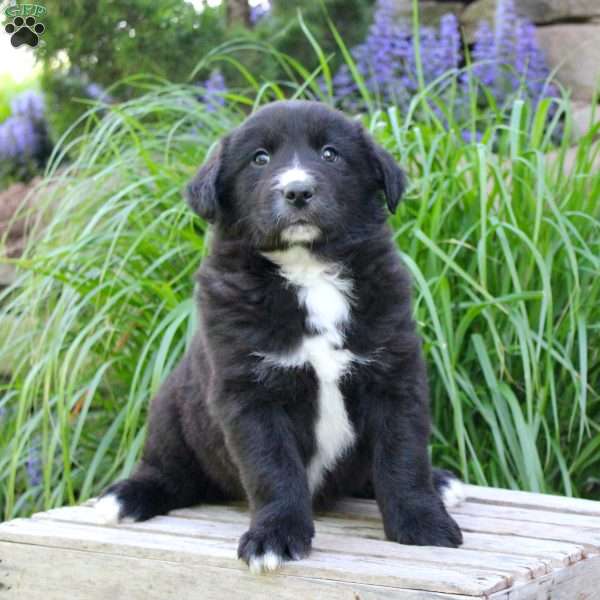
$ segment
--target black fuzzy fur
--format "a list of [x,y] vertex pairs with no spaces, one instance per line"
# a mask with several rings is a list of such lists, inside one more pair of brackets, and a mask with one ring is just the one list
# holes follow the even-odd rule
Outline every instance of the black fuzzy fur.
[[[249,531],[240,539],[239,556],[247,561],[271,549],[291,560],[308,554],[314,530],[312,515],[314,506],[323,506],[341,495],[363,494],[372,488],[381,510],[387,538],[406,544],[457,546],[462,542],[460,529],[446,511],[435,488],[441,489],[448,478],[441,470],[433,476],[427,451],[429,434],[428,389],[420,342],[411,313],[411,284],[390,235],[382,195],[393,212],[405,187],[404,175],[390,155],[374,143],[360,125],[321,104],[306,102],[281,102],[267,106],[226,137],[187,189],[190,206],[215,226],[211,253],[198,272],[200,327],[187,354],[163,385],[151,407],[149,429],[143,456],[131,478],[109,487],[122,503],[121,516],[143,520],[176,508],[203,502],[248,499],[253,514]],[[353,365],[339,383],[357,441],[326,476],[312,498],[305,470],[315,450],[314,428],[318,382],[312,367],[266,370],[256,353],[289,353],[309,331],[295,291],[262,252],[286,247],[279,233],[297,217],[297,211],[282,208],[272,188],[273,174],[291,162],[294,153],[317,178],[317,192],[302,217],[320,228],[324,236],[310,245],[315,256],[338,265],[353,284],[350,318],[345,331],[345,348],[357,355],[372,357],[370,363]],[[269,165],[259,168],[250,161],[257,148],[266,148],[272,155]],[[340,158],[331,164],[320,159],[320,149],[327,143],[338,149]]]

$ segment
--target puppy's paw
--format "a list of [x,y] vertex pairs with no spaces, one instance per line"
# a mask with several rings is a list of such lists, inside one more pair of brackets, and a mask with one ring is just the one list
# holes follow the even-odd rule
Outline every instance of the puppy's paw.
[[160,485],[151,481],[132,479],[117,482],[105,490],[94,506],[98,521],[104,524],[115,524],[126,521],[141,521],[146,520],[156,515],[165,513],[168,509],[166,505],[166,494]]
[[310,524],[302,525],[289,520],[283,519],[275,524],[264,524],[251,527],[240,539],[238,549],[238,558],[245,561],[252,573],[258,574],[277,570],[285,561],[296,560],[306,557],[310,553],[311,545],[311,540],[314,534],[314,527]]
[[459,527],[452,517],[448,514],[438,496],[411,508],[404,508],[399,512],[396,525],[391,523],[391,527],[386,527],[386,533],[391,540],[408,545],[457,547],[463,543],[462,534]]
[[117,495],[113,493],[107,493],[96,500],[94,507],[96,518],[98,522],[107,525],[115,525],[121,521],[121,515],[123,506]]

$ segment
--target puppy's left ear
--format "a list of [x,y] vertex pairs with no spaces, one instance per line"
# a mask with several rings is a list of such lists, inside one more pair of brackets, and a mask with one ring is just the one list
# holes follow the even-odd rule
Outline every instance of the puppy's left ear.
[[216,221],[219,208],[219,182],[218,180],[221,169],[224,142],[221,142],[195,176],[185,188],[184,195],[190,207],[201,217],[207,222],[212,223]]
[[404,193],[407,186],[407,179],[405,174],[392,155],[376,143],[368,136],[368,141],[377,171],[378,182],[385,195],[388,208],[391,213],[394,213]]

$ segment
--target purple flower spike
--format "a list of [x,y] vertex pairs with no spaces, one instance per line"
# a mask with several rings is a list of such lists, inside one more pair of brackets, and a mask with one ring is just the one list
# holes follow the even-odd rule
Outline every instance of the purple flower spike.
[[474,74],[485,86],[490,87],[494,84],[497,74],[496,51],[495,36],[489,25],[486,21],[482,21],[479,25],[475,33],[475,42],[472,54],[474,65],[473,70]]
[[94,82],[91,82],[85,86],[85,92],[89,98],[98,102],[103,102],[108,103],[112,102],[112,98],[106,91],[102,86]]
[[[488,92],[500,108],[521,93],[527,95],[535,104],[543,96],[552,96],[557,91],[546,83],[549,71],[536,39],[534,26],[517,15],[514,0],[498,0],[495,29],[485,22],[480,23],[476,31],[472,54],[474,79],[486,88],[486,94],[481,94],[477,99],[479,103],[488,103]],[[377,0],[372,23],[365,41],[351,50],[358,71],[363,78],[367,89],[384,104],[395,104],[406,110],[412,96],[419,90],[418,66],[415,55],[415,42],[410,28],[397,22],[395,0]],[[425,86],[443,78],[445,74],[460,67],[462,60],[462,42],[457,18],[452,14],[446,14],[441,19],[439,29],[422,27],[419,32],[420,65]],[[460,77],[459,95],[450,97],[444,88],[436,92],[440,100],[447,101],[448,112],[433,102],[430,110],[445,124],[451,111],[460,118],[470,110],[470,95],[472,88],[468,75]],[[334,97],[340,107],[348,109],[364,108],[364,102],[348,67],[343,64],[333,77]]]
[[225,101],[224,94],[227,90],[224,78],[220,71],[218,69],[214,69],[211,73],[208,79],[204,83],[205,93],[203,100],[206,105],[206,110],[209,112],[214,112],[219,107],[225,105]]
[[473,71],[478,80],[492,92],[498,104],[512,100],[520,89],[537,104],[542,95],[554,95],[554,90],[545,84],[549,74],[544,55],[540,48],[536,38],[536,31],[533,24],[517,16],[513,0],[500,0],[497,9],[495,31],[492,31],[486,22],[480,23],[475,35],[475,42],[472,54],[474,64]]
[[37,92],[30,90],[22,93],[14,97],[11,102],[11,109],[13,115],[25,118],[35,122],[40,122],[44,120],[45,106],[43,96]]
[[250,21],[253,25],[257,23],[262,19],[269,14],[270,10],[270,4],[261,3],[260,4],[254,5],[250,7]]
[[449,13],[442,17],[440,23],[439,48],[439,58],[440,60],[439,69],[443,72],[456,68],[459,64],[460,60],[460,50],[461,42],[457,18],[453,14]]
[[33,156],[39,151],[42,140],[40,135],[33,121],[23,116],[11,116],[0,125],[0,160],[14,160],[21,161]]
[[38,446],[30,446],[26,463],[26,469],[29,482],[32,487],[39,485],[42,481],[42,469],[40,452]]

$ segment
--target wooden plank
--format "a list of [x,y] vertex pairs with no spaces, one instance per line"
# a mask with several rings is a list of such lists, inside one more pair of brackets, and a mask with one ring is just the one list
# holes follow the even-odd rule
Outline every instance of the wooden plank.
[[554,495],[486,487],[470,485],[466,485],[467,501],[472,502],[501,505],[507,505],[515,507],[540,509],[593,516],[600,516],[600,502],[586,499],[573,498]]
[[[552,525],[543,525],[536,523],[529,523],[504,519],[492,519],[481,517],[475,517],[467,515],[454,515],[457,522],[463,531],[484,532],[519,537],[527,537],[545,540],[568,542],[583,546],[586,552],[597,552],[600,548],[600,531],[566,526]],[[518,543],[514,538],[512,543]]]
[[285,600],[472,600],[472,597],[414,590],[396,590],[390,587],[292,576],[254,576],[246,570],[211,566],[204,564],[147,559],[27,544],[0,542],[0,600],[107,600],[206,600],[263,600],[270,597]]
[[[342,530],[335,534],[322,533],[318,528],[313,547],[317,551],[327,551],[343,554],[352,554],[376,557],[387,557],[403,561],[403,567],[408,563],[437,564],[446,567],[451,564],[455,568],[480,570],[501,574],[514,580],[527,580],[541,575],[550,571],[550,562],[536,558],[497,553],[482,553],[478,551],[443,548],[430,548],[406,546],[384,541],[349,536]],[[237,522],[223,522],[199,519],[186,519],[179,517],[163,516],[141,523],[123,523],[118,527],[166,534],[226,539],[235,543],[247,528],[247,523]],[[72,507],[55,509],[34,515],[34,518],[88,524],[98,524],[98,518],[94,510],[88,507]]]
[[[0,541],[34,544],[65,549],[78,549],[119,555],[198,564],[242,570],[247,568],[235,557],[237,544],[224,540],[166,535],[106,527],[80,525],[64,522],[58,523],[41,519],[16,520],[0,524]],[[448,568],[415,564],[404,568],[400,562],[389,558],[358,556],[316,551],[304,561],[287,563],[276,576],[291,575],[352,583],[386,586],[404,589],[461,594],[468,596],[484,596],[506,588],[512,583],[509,578],[499,575],[463,569],[452,570]]]
[[[581,545],[588,551],[592,552],[600,550],[600,531],[587,528],[548,524],[542,527],[537,523],[530,523],[522,521],[512,521],[507,519],[479,517],[452,513],[463,531],[487,533],[535,538],[539,539],[569,542]],[[361,516],[359,517],[376,519],[380,518],[377,506],[371,501],[349,499],[340,501],[336,506],[336,513],[347,518]]]
[[564,525],[577,528],[600,529],[600,517],[570,513],[563,513],[554,511],[515,507],[507,505],[480,504],[469,502],[451,509],[452,514],[457,515],[466,515],[489,518],[500,518],[535,523],[559,525]]
[[[584,554],[584,546],[575,543],[550,540],[541,540],[537,538],[518,536],[518,538],[500,534],[488,533],[464,532],[464,545],[460,549],[475,550],[485,552],[497,552],[522,556],[536,557],[546,561],[555,566],[570,564],[581,559]],[[371,515],[360,517],[353,513],[350,520],[346,516],[318,515],[314,518],[317,532],[354,536],[366,539],[385,539],[380,517],[377,511]],[[231,505],[203,505],[170,512],[170,514],[186,518],[196,518],[214,521],[232,521],[247,524],[249,519],[245,508]]]
[[512,588],[493,594],[488,600],[598,600],[600,596],[600,555],[594,555],[574,565],[553,572],[533,581],[518,585]]

